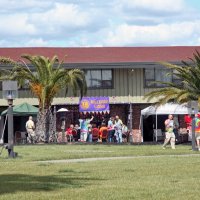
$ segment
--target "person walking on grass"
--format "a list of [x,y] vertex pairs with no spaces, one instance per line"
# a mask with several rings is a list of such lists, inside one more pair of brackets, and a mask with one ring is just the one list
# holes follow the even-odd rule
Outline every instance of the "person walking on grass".
[[166,130],[165,135],[165,140],[163,145],[163,149],[165,149],[165,148],[170,141],[171,147],[173,149],[175,149],[175,135],[173,131],[174,129],[174,124],[173,115],[169,115],[167,120],[165,120],[165,132]]

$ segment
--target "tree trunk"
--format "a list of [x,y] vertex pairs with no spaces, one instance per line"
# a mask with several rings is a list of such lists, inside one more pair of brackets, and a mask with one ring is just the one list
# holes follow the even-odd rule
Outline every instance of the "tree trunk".
[[52,134],[50,133],[52,128],[51,129],[52,120],[53,116],[52,118],[52,113],[50,108],[42,110],[41,111],[40,109],[37,117],[36,130],[36,134],[38,143],[39,142],[43,142],[48,143],[49,141],[49,136]]

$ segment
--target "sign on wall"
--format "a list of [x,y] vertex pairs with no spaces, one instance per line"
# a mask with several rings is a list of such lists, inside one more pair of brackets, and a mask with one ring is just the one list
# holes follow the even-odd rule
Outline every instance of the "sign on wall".
[[79,112],[109,112],[110,108],[109,107],[109,97],[84,97],[80,100],[79,105]]

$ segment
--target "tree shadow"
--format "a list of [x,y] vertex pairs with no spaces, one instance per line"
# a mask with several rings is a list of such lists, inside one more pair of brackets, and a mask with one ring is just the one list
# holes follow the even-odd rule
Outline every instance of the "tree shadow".
[[[101,181],[104,179],[94,178],[83,177],[83,175],[77,176],[72,172],[69,176],[68,172],[67,175],[63,174],[59,175],[45,176],[36,176],[32,175],[16,174],[6,174],[0,175],[0,194],[9,193],[13,193],[21,191],[54,191],[58,189],[65,188],[78,188],[86,186],[95,182],[93,181]],[[66,170],[65,173],[67,172]]]

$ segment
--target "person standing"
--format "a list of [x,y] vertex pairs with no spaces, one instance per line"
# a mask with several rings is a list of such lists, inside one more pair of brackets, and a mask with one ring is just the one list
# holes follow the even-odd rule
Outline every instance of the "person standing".
[[123,123],[122,130],[122,138],[123,142],[127,142],[128,140],[128,127],[124,124]]
[[184,116],[184,121],[185,121],[188,134],[188,141],[192,141],[192,130],[191,132],[192,128],[192,125],[191,127],[192,121],[192,120],[191,116],[187,114],[187,115]]
[[115,120],[115,125],[114,123],[115,131],[115,132],[117,143],[122,143],[122,126],[123,124],[121,118],[120,120],[118,115],[116,115]]
[[92,124],[89,123],[88,126],[88,136],[87,140],[88,142],[92,142]]
[[200,150],[200,119],[198,114],[195,114],[195,137],[198,150],[199,152]]
[[115,132],[114,125],[114,117],[111,117],[109,121],[108,122],[108,142],[114,142],[114,139],[113,141]]
[[172,150],[173,149],[175,149],[175,135],[173,131],[174,129],[174,124],[173,115],[169,115],[167,120],[165,120],[165,132],[166,130],[165,135],[165,140],[163,146],[163,148],[164,150],[167,145],[169,141],[170,142]]
[[77,135],[76,136],[75,141],[80,141],[80,128],[78,124],[75,124],[74,130],[75,129],[77,133]]
[[79,119],[80,125],[80,138],[81,142],[86,142],[87,141],[88,133],[88,124],[90,124],[90,122],[94,119],[93,115],[91,119]]
[[[103,140],[103,132],[106,131],[108,134],[108,129],[105,123],[102,123],[101,127],[99,131],[99,141],[102,142]],[[104,138],[105,139],[107,140],[107,136],[106,138]]]
[[72,124],[70,124],[70,126],[66,131],[66,136],[68,141],[68,138],[70,142],[73,141],[74,137],[73,139],[73,135],[74,125]]
[[28,143],[35,143],[36,141],[36,137],[34,129],[35,129],[35,125],[32,119],[32,116],[29,116],[29,120],[26,122],[26,126],[25,126],[27,131],[28,137]]

